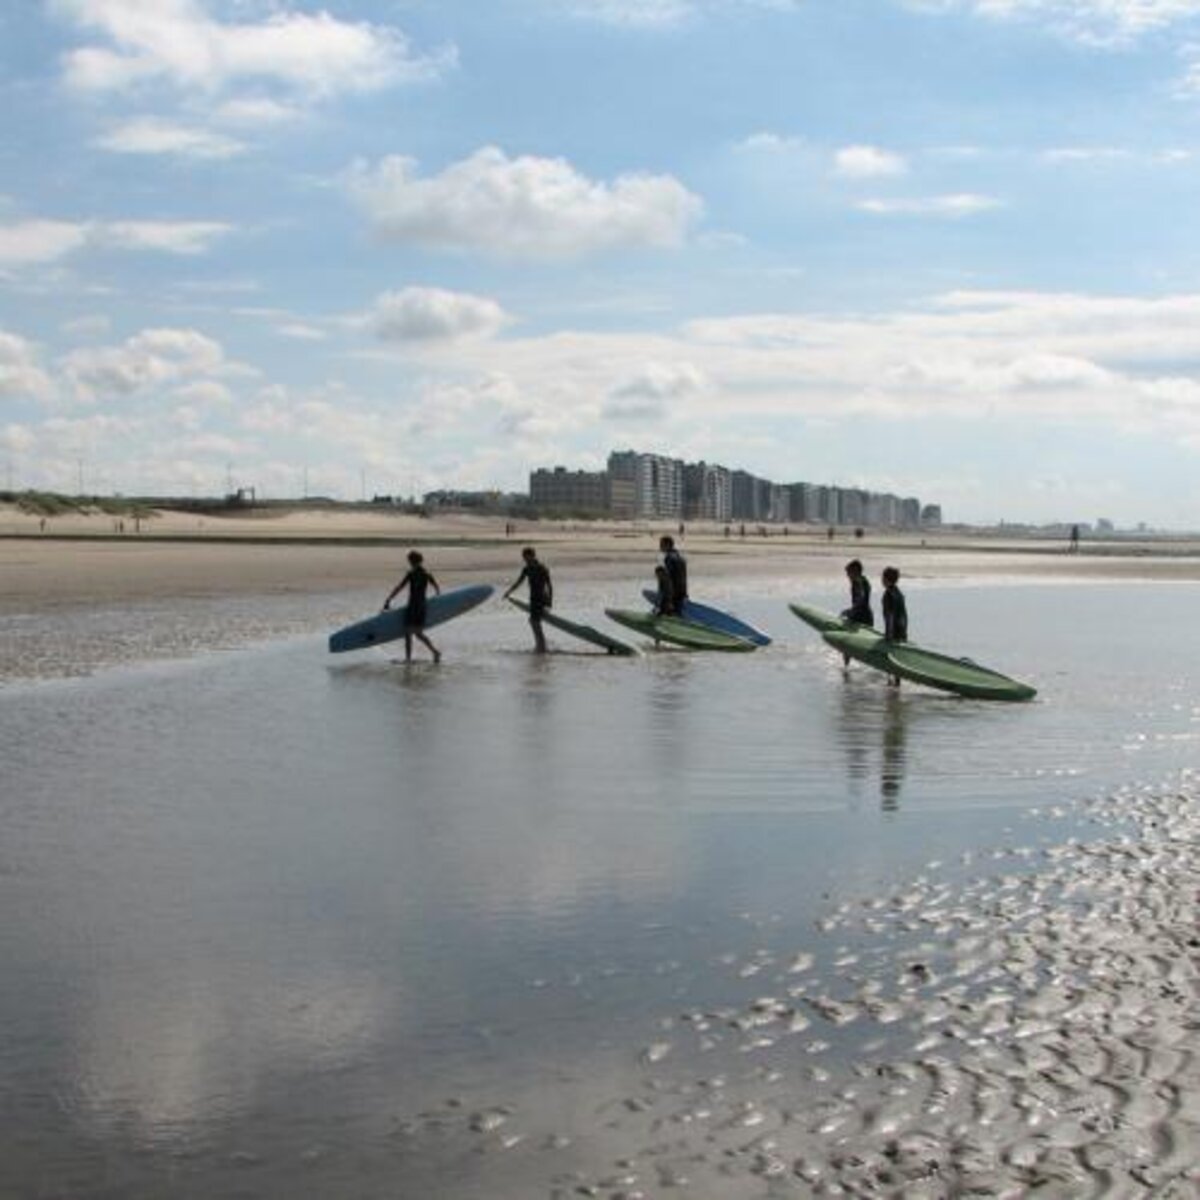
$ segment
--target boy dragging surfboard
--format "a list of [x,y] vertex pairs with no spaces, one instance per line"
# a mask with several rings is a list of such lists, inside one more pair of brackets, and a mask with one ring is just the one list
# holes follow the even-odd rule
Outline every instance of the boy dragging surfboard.
[[543,630],[543,614],[553,606],[553,588],[549,570],[537,557],[536,550],[530,545],[522,550],[523,567],[518,577],[503,595],[507,599],[523,581],[527,583],[529,591],[529,622],[534,635],[536,653],[547,653],[547,646]]
[[403,578],[388,595],[383,605],[384,610],[389,609],[393,599],[407,587],[409,595],[405,615],[404,639],[405,643],[405,662],[412,662],[412,640],[415,635],[431,652],[435,663],[440,662],[441,654],[429,639],[424,632],[426,617],[426,592],[431,585],[436,595],[440,593],[440,587],[433,575],[424,568],[422,553],[413,549],[407,556],[410,568]]

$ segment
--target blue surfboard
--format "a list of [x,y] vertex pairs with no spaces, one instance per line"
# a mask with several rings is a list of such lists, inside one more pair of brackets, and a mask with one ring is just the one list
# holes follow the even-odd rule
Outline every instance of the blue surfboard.
[[[688,599],[684,603],[680,616],[686,620],[718,630],[752,642],[759,646],[769,645],[772,639],[752,626],[729,613],[711,606]],[[657,603],[657,593],[650,589],[644,589],[642,595],[652,605]]]
[[[329,652],[337,653],[366,648],[403,637],[406,631],[405,608],[383,610],[371,617],[336,631],[329,639]],[[495,590],[491,585],[470,585],[446,591],[427,600],[425,629],[439,625],[472,609],[490,597]]]

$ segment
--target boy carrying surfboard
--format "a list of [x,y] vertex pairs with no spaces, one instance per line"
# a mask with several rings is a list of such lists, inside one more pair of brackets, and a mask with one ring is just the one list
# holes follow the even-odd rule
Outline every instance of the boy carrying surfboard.
[[507,599],[523,581],[529,586],[529,621],[535,640],[536,653],[546,653],[547,646],[543,630],[543,614],[553,606],[553,588],[549,570],[537,557],[536,550],[530,545],[522,550],[523,567],[518,577],[503,595]]
[[413,549],[407,556],[411,568],[390,593],[383,604],[383,610],[389,609],[393,599],[407,587],[409,593],[405,616],[404,638],[405,642],[405,662],[412,662],[412,637],[418,638],[431,652],[435,663],[440,662],[441,654],[424,633],[426,617],[426,592],[431,585],[436,595],[440,593],[440,587],[433,575],[423,567],[423,554]]
[[[897,568],[889,566],[884,569],[881,576],[883,586],[882,609],[884,624],[884,636],[887,641],[900,643],[907,642],[908,630],[908,621],[905,597],[897,585],[901,574]],[[899,676],[894,675],[889,677],[889,685],[899,688],[901,680]]]

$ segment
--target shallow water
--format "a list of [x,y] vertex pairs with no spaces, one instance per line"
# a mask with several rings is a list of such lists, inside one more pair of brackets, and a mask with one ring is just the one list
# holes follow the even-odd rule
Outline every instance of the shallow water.
[[[532,657],[523,618],[497,603],[433,633],[446,662],[395,665],[384,649],[338,660],[311,634],[195,658],[0,688],[0,905],[0,1193],[27,1196],[547,1196],[583,1172],[636,1154],[622,1119],[644,1107],[648,1067],[711,1071],[677,1029],[680,1013],[746,1004],[747,988],[777,988],[784,963],[811,952],[818,973],[870,947],[819,928],[837,906],[886,894],[939,859],[961,878],[1074,829],[1076,818],[1044,811],[1195,764],[1200,733],[1200,642],[1171,635],[1192,625],[1198,591],[1189,585],[922,587],[908,588],[914,640],[974,657],[1040,687],[1036,703],[1010,706],[964,701],[909,686],[894,693],[864,667],[848,672],[784,606],[785,597],[712,592],[779,639],[756,655],[649,654],[635,661],[571,652]],[[58,637],[68,647],[111,619],[153,645],[217,646],[310,626],[327,611],[354,614],[355,597],[235,605],[90,616]],[[862,1052],[857,1033],[826,1029],[808,1056],[838,1070]],[[575,617],[627,599],[596,588],[573,595]]]

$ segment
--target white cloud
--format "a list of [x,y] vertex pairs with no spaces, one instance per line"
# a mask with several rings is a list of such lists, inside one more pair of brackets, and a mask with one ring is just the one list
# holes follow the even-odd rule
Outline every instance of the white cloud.
[[1043,26],[1058,35],[1094,45],[1117,45],[1131,42],[1145,35],[1190,21],[1200,16],[1200,0],[907,0],[909,7],[930,11],[965,11],[985,18],[1022,20]]
[[117,346],[82,349],[69,353],[64,362],[64,372],[79,397],[88,400],[103,396],[121,397],[162,385],[219,372],[225,367],[225,356],[220,344],[195,330],[162,328],[145,330]]
[[615,385],[602,409],[602,415],[608,418],[641,420],[662,418],[676,402],[685,402],[705,391],[709,384],[703,372],[690,362],[683,361],[669,362],[649,361],[634,375]]
[[464,337],[486,337],[496,334],[510,319],[499,304],[489,298],[434,288],[411,287],[381,294],[367,320],[376,335],[386,342],[407,342],[454,339]]
[[974,193],[955,193],[936,196],[885,199],[875,198],[861,201],[854,206],[861,211],[877,215],[921,216],[959,218],[973,215],[1000,207],[1002,203],[997,198]]
[[204,160],[221,160],[234,157],[245,152],[247,148],[245,144],[227,136],[200,127],[179,124],[175,122],[151,117],[145,117],[124,123],[94,141],[96,147],[118,153],[141,155],[166,155]]
[[759,131],[750,135],[737,144],[737,149],[752,152],[766,152],[770,153],[794,151],[804,149],[806,145],[804,139],[795,136],[778,134],[768,131]]
[[204,253],[215,239],[232,231],[231,225],[215,222],[158,221],[118,221],[97,226],[95,240],[100,244],[124,250],[152,251],[182,255],[194,255]]
[[569,11],[576,15],[617,26],[635,28],[665,28],[675,26],[694,16],[711,11],[760,8],[773,9],[789,9],[795,7],[796,0],[569,0]]
[[85,221],[75,222],[41,219],[32,219],[6,225],[0,224],[0,267],[25,267],[54,262],[86,248],[97,248],[193,255],[205,252],[216,238],[231,232],[232,226],[217,222],[177,221]]
[[299,119],[304,114],[296,105],[261,96],[247,96],[229,100],[218,107],[213,115],[220,121],[232,125],[254,127],[275,126]]
[[34,219],[8,224],[0,224],[0,266],[23,266],[56,261],[83,246],[87,239],[88,228],[85,224],[56,220]]
[[424,56],[414,52],[405,36],[394,27],[340,20],[324,10],[312,13],[276,11],[259,22],[224,22],[211,15],[205,0],[52,0],[55,10],[83,30],[97,34],[100,41],[73,50],[64,57],[65,76],[71,85],[84,91],[119,91],[152,81],[207,93],[248,81],[266,82],[316,97],[370,90],[398,82],[433,79],[455,60],[452,50]]
[[0,330],[0,397],[20,399],[24,398],[42,400],[49,396],[52,390],[51,381],[38,364],[36,351],[33,345],[22,337]]
[[350,193],[363,206],[380,236],[397,241],[453,250],[476,250],[496,257],[565,260],[605,250],[642,246],[677,247],[701,212],[703,203],[670,175],[623,174],[610,183],[589,180],[565,160],[526,156],[510,158],[499,148],[485,147],[433,177],[419,178],[412,158],[389,156],[373,167],[358,163],[349,174]]
[[907,172],[907,164],[903,156],[869,145],[850,145],[837,150],[834,156],[835,172],[840,176],[859,179],[898,176]]

